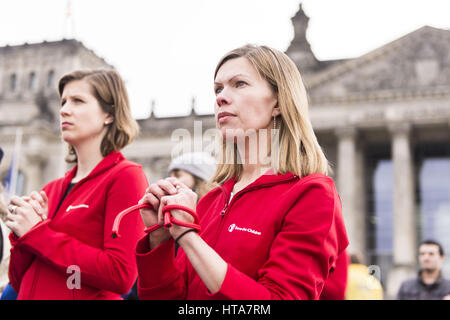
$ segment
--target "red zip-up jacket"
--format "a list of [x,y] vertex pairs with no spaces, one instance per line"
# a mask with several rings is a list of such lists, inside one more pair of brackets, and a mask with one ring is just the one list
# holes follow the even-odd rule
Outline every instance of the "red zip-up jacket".
[[148,234],[139,241],[136,248],[136,255],[138,270],[138,291],[140,299],[233,299],[244,300],[255,299],[259,300],[274,299],[318,299],[328,275],[335,265],[338,256],[348,245],[347,237],[341,210],[341,202],[332,179],[322,174],[314,174],[301,178],[291,173],[285,174],[267,174],[260,177],[242,190],[235,194],[229,203],[230,194],[236,181],[232,179],[205,195],[198,204],[196,210],[200,217],[201,237],[210,246],[227,262],[227,270],[225,278],[219,291],[212,295],[195,271],[181,248],[174,260],[174,242],[172,238],[150,251],[149,247]]
[[[19,238],[11,232],[10,237],[12,245],[9,269],[10,284],[18,293],[18,299],[121,299],[120,295],[128,292],[137,278],[137,269],[134,254],[136,243],[143,234],[144,226],[138,211],[126,216],[121,223],[120,230],[121,237],[113,239],[110,234],[116,215],[126,208],[136,204],[144,194],[148,184],[146,177],[140,165],[126,160],[120,152],[112,152],[99,163],[88,176],[77,183],[68,194],[57,211],[57,207],[76,173],[77,167],[67,172],[63,178],[51,182],[43,188],[49,199],[49,218],[37,224],[28,232]],[[74,270],[78,267],[80,272],[81,288],[77,290]]]

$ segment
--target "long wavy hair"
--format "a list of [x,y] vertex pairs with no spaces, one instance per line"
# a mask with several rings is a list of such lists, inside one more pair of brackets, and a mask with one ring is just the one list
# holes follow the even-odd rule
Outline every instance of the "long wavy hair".
[[[284,53],[266,46],[246,45],[229,52],[222,57],[216,67],[214,75],[214,80],[219,70],[224,63],[230,60],[242,57],[248,59],[258,72],[270,85],[277,97],[280,114],[277,118],[279,133],[279,155],[270,155],[276,162],[271,164],[276,172],[282,174],[290,172],[302,177],[314,173],[321,173],[327,175],[331,172],[330,166],[318,142],[309,117],[307,93],[298,69],[292,60]],[[218,138],[219,148],[219,159],[217,169],[211,181],[222,184],[234,176],[239,181],[244,166],[237,161],[239,156],[236,144],[224,143],[223,139]]]

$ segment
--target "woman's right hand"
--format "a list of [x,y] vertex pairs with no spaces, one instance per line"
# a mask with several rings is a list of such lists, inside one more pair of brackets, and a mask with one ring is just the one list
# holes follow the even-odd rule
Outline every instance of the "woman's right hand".
[[41,218],[42,220],[46,220],[48,216],[48,198],[44,190],[39,192],[35,191],[32,191],[30,195],[31,196],[23,196],[22,199],[31,205],[35,211]]
[[[156,183],[152,184],[148,187],[144,196],[139,202],[139,204],[146,203],[150,204],[154,209],[145,208],[140,210],[141,216],[144,223],[147,228],[156,224],[163,225],[163,220],[162,209],[160,206],[161,202],[161,198],[164,196],[176,194],[177,192],[176,188],[169,182],[164,180],[161,180]],[[160,228],[150,233],[150,245],[151,249],[157,246],[171,237],[169,230],[164,228]]]

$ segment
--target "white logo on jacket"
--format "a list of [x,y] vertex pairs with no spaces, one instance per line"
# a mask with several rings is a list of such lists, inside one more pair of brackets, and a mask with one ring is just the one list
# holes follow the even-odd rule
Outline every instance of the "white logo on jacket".
[[68,212],[73,209],[82,208],[89,208],[89,205],[83,204],[79,204],[81,205],[77,205],[73,206],[69,205],[69,206],[66,210],[66,212]]
[[228,230],[230,233],[234,231],[234,230],[238,231],[242,231],[251,233],[257,235],[261,235],[261,232],[254,230],[250,228],[242,228],[235,225],[237,224],[231,224],[228,228]]

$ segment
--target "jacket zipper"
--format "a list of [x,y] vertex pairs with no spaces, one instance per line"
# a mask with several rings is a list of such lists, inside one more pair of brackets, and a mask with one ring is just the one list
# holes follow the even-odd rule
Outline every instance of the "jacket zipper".
[[[52,219],[56,217],[61,208],[65,206],[63,205],[68,202],[71,198],[73,195],[74,191],[80,187],[83,184],[90,179],[91,179],[97,176],[97,175],[101,173],[98,173],[92,177],[91,174],[92,172],[87,176],[76,183],[75,184],[57,209],[52,218]],[[118,160],[116,160],[113,165],[109,168],[106,170],[108,170],[114,167],[118,162]],[[70,180],[67,186],[67,188],[70,184]]]
[[[58,212],[63,208],[66,203],[72,200],[74,192],[76,189],[80,188],[80,186],[90,179],[91,179],[91,176],[89,174],[88,176],[82,179],[76,183],[75,184],[57,209],[52,218],[52,221],[55,217],[56,218],[58,219],[61,214],[57,215]],[[69,187],[70,183],[69,181],[69,184],[66,186]]]
[[[237,200],[240,197],[245,193],[248,192],[261,188],[278,184],[286,183],[295,180],[298,176],[294,175],[290,177],[285,179],[273,182],[257,185],[249,188],[245,188],[237,193],[233,198],[229,204],[228,205],[229,199],[227,196],[226,201],[226,202],[224,207],[220,213],[221,219],[220,218],[219,228],[213,246],[215,246],[218,240],[220,234],[222,230],[225,219],[225,215],[229,210],[229,209]],[[222,187],[222,192],[225,193],[225,192]]]

